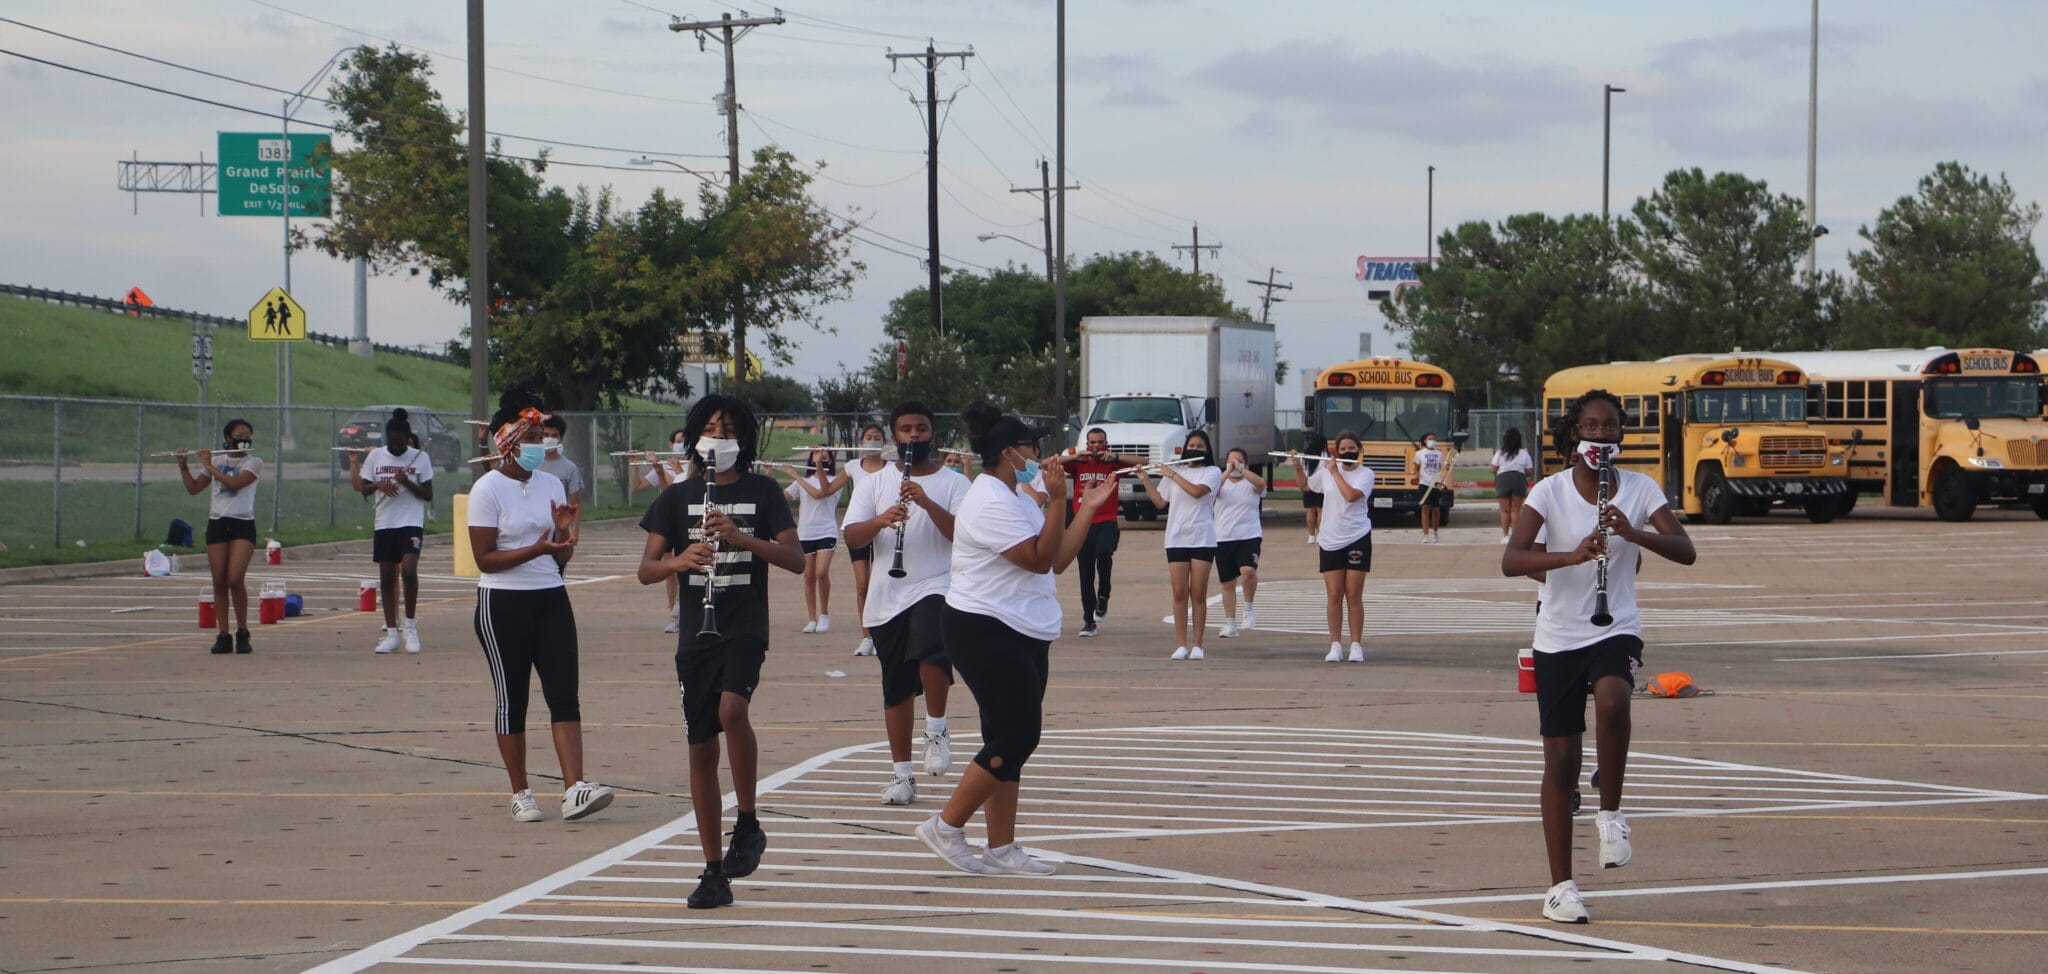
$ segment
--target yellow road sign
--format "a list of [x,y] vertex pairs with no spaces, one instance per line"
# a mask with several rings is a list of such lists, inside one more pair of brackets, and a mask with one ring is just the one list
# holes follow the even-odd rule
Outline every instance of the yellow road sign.
[[[746,374],[742,381],[758,380],[765,374],[762,361],[752,350],[748,350],[745,355],[746,361]],[[737,379],[741,378],[733,362],[728,358],[724,363],[728,376]]]
[[300,304],[281,288],[273,287],[249,311],[247,322],[249,339],[255,341],[302,341],[307,339],[308,324],[305,311]]

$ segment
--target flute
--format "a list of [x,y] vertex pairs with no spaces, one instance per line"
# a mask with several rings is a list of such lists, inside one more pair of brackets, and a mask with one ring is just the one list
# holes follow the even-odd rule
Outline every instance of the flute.
[[1596,514],[1601,547],[1597,563],[1595,606],[1589,622],[1601,627],[1611,626],[1614,620],[1609,610],[1609,532],[1606,515],[1612,496],[1612,484],[1614,473],[1611,455],[1603,455],[1600,463],[1596,468],[1598,483],[1596,498]]
[[1170,461],[1162,461],[1144,464],[1121,471],[1118,473],[1159,471],[1185,463],[1193,462],[1194,458],[1184,458]]
[[237,451],[221,449],[211,449],[209,450],[182,450],[158,452],[149,454],[151,458],[179,458],[204,454],[215,456],[233,455],[240,452],[245,456],[254,457],[253,451]]
[[1311,461],[1325,463],[1331,463],[1343,466],[1359,465],[1365,462],[1364,458],[1348,459],[1299,453],[1295,452],[1269,451],[1269,456],[1286,460],[1299,459],[1305,462]]

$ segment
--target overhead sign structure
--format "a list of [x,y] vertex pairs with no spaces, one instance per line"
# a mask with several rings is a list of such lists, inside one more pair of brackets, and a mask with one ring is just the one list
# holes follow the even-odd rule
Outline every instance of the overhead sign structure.
[[302,341],[307,339],[308,325],[304,309],[284,289],[274,287],[250,310],[247,321],[249,339],[255,341]]
[[289,181],[291,217],[322,218],[331,216],[331,134],[322,133],[291,134],[288,141],[282,133],[242,133],[221,132],[218,136],[218,214],[224,216],[281,217]]

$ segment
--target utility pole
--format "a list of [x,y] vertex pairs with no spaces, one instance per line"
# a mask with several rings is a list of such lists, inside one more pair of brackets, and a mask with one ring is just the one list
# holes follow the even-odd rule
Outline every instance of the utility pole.
[[486,423],[493,412],[489,397],[489,320],[488,241],[486,174],[485,87],[484,0],[467,0],[468,131],[468,213],[471,404],[472,419]]
[[[1064,335],[1066,302],[1065,222],[1066,142],[1066,0],[1056,0],[1056,172],[1051,193],[1056,198],[1055,313],[1056,330]],[[1056,404],[1061,445],[1072,443],[1068,419],[1073,413],[1064,394],[1065,370],[1064,342],[1058,344],[1059,379],[1057,385],[1062,392]]]
[[1042,158],[1038,161],[1041,172],[1041,185],[1036,187],[1012,187],[1009,192],[1031,194],[1040,196],[1044,212],[1043,221],[1045,236],[1045,249],[1048,283],[1054,283],[1056,276],[1054,262],[1055,247],[1053,213],[1053,195],[1056,188],[1079,190],[1079,185],[1056,187],[1051,183],[1050,162]]
[[926,92],[924,106],[926,113],[928,177],[928,279],[930,324],[935,335],[941,332],[943,318],[938,204],[939,184],[938,152],[940,129],[937,90],[937,72],[939,64],[946,58],[958,58],[964,70],[965,59],[974,55],[972,49],[950,52],[938,52],[929,41],[925,52],[901,54],[892,51],[885,55],[894,69],[899,62],[905,59],[921,61],[925,69]]
[[1609,192],[1611,149],[1611,107],[1613,94],[1625,92],[1625,88],[1604,84],[1603,105],[1603,157],[1602,180],[1602,208],[1603,224],[1609,219]]
[[1066,331],[1064,324],[1062,278],[1055,266],[1054,224],[1052,211],[1055,194],[1068,189],[1079,189],[1078,185],[1057,187],[1051,180],[1050,163],[1042,157],[1039,161],[1041,184],[1037,187],[1012,187],[1009,192],[1035,194],[1041,198],[1044,215],[1045,252],[1048,281],[1055,289],[1054,336],[1055,362],[1055,401],[1060,407],[1059,421],[1064,434],[1067,366]]
[[1292,290],[1292,284],[1275,283],[1276,269],[1269,267],[1269,277],[1265,280],[1250,279],[1248,282],[1265,290],[1262,301],[1260,324],[1270,324],[1270,309],[1273,304],[1283,303],[1285,299],[1274,296],[1276,290]]
[[1436,167],[1430,164],[1428,171],[1427,205],[1426,228],[1426,255],[1425,262],[1433,265],[1433,214],[1434,174]]
[[[736,99],[735,44],[755,27],[786,23],[778,9],[772,16],[765,17],[722,15],[718,20],[690,21],[674,18],[668,28],[673,32],[695,31],[702,52],[707,49],[707,42],[715,40],[722,44],[724,59],[724,87],[721,109],[726,118],[726,138],[728,146],[728,204],[732,193],[737,192],[740,172],[737,114],[740,106]],[[742,313],[743,301],[734,301],[731,315],[733,337],[731,351],[732,374],[737,382],[746,380],[745,321]]]
[[1193,259],[1193,272],[1199,278],[1201,274],[1200,267],[1200,259],[1202,251],[1220,252],[1220,244],[1204,245],[1200,243],[1198,223],[1192,227],[1192,243],[1188,245],[1173,244],[1171,248],[1178,251],[1183,250],[1191,252]]
[[1806,211],[1808,246],[1805,263],[1805,273],[1810,287],[1814,276],[1818,236],[1815,232],[1817,221],[1816,175],[1819,0],[1812,0],[1812,21],[1810,42],[1809,98],[1806,185]]

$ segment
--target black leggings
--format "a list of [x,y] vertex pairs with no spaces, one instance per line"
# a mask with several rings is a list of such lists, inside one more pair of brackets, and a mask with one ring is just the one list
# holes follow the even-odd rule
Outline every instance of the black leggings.
[[504,590],[479,588],[473,625],[488,660],[496,694],[495,731],[499,734],[524,734],[531,671],[538,671],[552,723],[579,722],[577,629],[565,586],[539,590]]
[[1115,520],[1090,524],[1078,557],[1084,622],[1093,623],[1097,617],[1098,600],[1106,601],[1111,593],[1111,578],[1114,554],[1120,539],[1120,528]]
[[972,760],[999,781],[1020,781],[1022,768],[1040,743],[1043,713],[1042,704],[1049,676],[1049,642],[1024,636],[1001,621],[988,616],[960,611],[949,605],[943,611],[942,632],[955,671],[967,685],[979,707],[983,745]]

